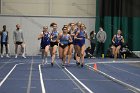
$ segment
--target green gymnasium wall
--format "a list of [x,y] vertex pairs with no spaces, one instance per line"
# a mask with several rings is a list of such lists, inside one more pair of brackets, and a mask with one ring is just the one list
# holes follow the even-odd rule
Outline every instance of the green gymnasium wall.
[[105,44],[105,49],[107,49],[112,42],[111,42],[113,35],[117,33],[117,29],[121,29],[122,31],[123,37],[124,35],[125,43],[129,44],[128,45],[130,50],[135,51],[140,51],[140,11],[139,13],[140,7],[140,0],[96,0],[96,32],[98,32],[100,26],[103,27],[107,34],[107,40]]

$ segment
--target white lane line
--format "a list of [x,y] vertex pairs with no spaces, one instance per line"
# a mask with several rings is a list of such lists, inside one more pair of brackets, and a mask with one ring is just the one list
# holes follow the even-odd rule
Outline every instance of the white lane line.
[[129,71],[123,69],[113,66],[107,64],[103,64],[109,66],[113,68],[121,71],[126,72],[135,76],[140,77],[140,75],[135,73],[133,73]]
[[72,79],[72,77],[63,69],[62,68],[60,65],[57,64],[59,63],[56,63],[60,69],[62,69],[62,70],[70,79],[70,80],[77,86],[78,90],[79,88],[82,93],[86,93],[85,92],[83,89],[84,88],[81,88],[74,80],[76,79]]
[[20,64],[15,64],[15,65],[10,71],[4,78],[0,83],[0,88],[2,85],[10,75],[16,67],[18,65],[23,64],[25,63],[18,63]]
[[90,62],[85,64],[91,64],[98,63],[102,64],[102,63],[106,64],[111,63],[140,63],[140,61],[114,61],[116,62],[110,61],[106,61],[102,62]]
[[[74,81],[76,79],[45,79],[43,80],[52,81],[69,81],[73,80]],[[80,79],[78,80],[87,81],[92,81],[90,80],[94,81],[105,82],[112,81],[110,80],[103,80],[91,79]],[[19,80],[21,80],[20,78]],[[14,79],[15,79],[15,78],[14,77]]]
[[130,89],[131,90],[135,91],[135,93],[140,93],[140,89],[131,85],[124,82],[109,75],[99,70],[96,70],[92,67],[86,64],[86,65],[90,70],[95,71],[99,73],[104,76],[113,81],[126,87]]
[[18,61],[12,60],[14,61],[10,60],[9,61],[11,62],[0,62],[0,64],[7,63],[11,64],[14,63],[19,63],[19,62],[23,63],[23,61]]
[[2,85],[12,72],[16,67],[18,64],[16,64],[5,77],[0,83],[0,88]]
[[75,76],[66,68],[64,68],[76,81],[80,84],[90,93],[95,93],[92,91],[85,85]]
[[4,78],[0,83],[0,88],[2,85],[9,76],[13,71],[15,69],[17,65],[23,64],[25,63],[18,63],[20,64],[15,64],[15,65],[10,71]]
[[31,87],[32,76],[33,64],[33,56],[32,58],[32,62],[31,63],[29,76],[27,89],[27,93],[30,93]]
[[46,93],[45,86],[43,80],[42,72],[41,69],[41,65],[38,65],[39,67],[40,81],[41,83],[42,93]]

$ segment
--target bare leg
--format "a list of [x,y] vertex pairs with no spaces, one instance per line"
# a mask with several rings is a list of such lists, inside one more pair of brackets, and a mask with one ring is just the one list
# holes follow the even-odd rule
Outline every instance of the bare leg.
[[63,64],[65,64],[66,60],[67,53],[68,51],[68,47],[65,47],[63,50]]
[[17,52],[18,46],[19,45],[15,44],[15,57],[16,59],[18,55]]
[[25,58],[26,58],[25,55],[25,44],[21,44],[22,52],[22,57]]
[[49,49],[49,45],[45,47],[45,63],[47,63],[47,57]]
[[70,61],[72,57],[73,45],[72,43],[68,48],[68,64],[70,64]]
[[80,61],[81,51],[81,47],[77,45],[77,54],[78,54],[76,58],[76,59],[78,63],[77,65],[80,65]]
[[42,65],[44,65],[45,59],[44,61],[45,56],[44,58],[45,49],[41,49],[42,55],[41,53],[42,61]]
[[52,63],[54,63],[56,51],[57,50],[57,46],[55,45],[52,50]]
[[82,61],[81,65],[83,68],[84,60],[85,48],[85,43],[81,48],[81,56],[80,56]]

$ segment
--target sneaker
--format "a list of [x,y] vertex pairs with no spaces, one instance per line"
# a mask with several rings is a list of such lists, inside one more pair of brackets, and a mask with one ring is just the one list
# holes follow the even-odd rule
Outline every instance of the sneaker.
[[1,58],[3,58],[3,55],[1,55]]
[[65,66],[66,65],[62,64],[62,68],[65,68]]
[[48,62],[46,57],[44,60],[44,64],[47,64]]
[[45,60],[43,58],[41,65],[44,66],[45,62]]
[[112,61],[115,62],[115,60]]
[[81,63],[76,61],[76,65],[79,66],[80,64]]
[[16,53],[15,57],[16,59],[18,55]]
[[48,60],[44,61],[44,65],[45,64],[49,63],[46,61]]
[[10,55],[6,54],[6,57],[9,58],[9,56]]
[[53,68],[53,63],[51,61],[51,65]]
[[82,62],[81,67],[83,67],[84,66]]
[[91,58],[97,58],[93,56],[92,56]]
[[25,58],[27,57],[23,54],[22,57]]

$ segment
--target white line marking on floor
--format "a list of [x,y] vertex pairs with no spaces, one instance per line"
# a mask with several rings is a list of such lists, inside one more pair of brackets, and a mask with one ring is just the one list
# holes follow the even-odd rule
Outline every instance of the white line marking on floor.
[[86,64],[86,65],[90,70],[95,71],[108,78],[109,79],[110,79],[115,82],[124,86],[136,92],[136,93],[140,93],[140,89],[131,85],[124,82],[109,75],[99,70],[96,70],[92,67]]
[[18,63],[20,64],[15,64],[14,66],[10,71],[4,78],[0,83],[0,88],[2,85],[6,80],[16,67],[17,65],[24,64],[22,63]]
[[106,64],[111,63],[139,63],[140,61],[114,61],[116,62],[110,61],[106,61],[102,62],[95,62],[85,63],[88,64],[101,63],[102,65],[102,63]]
[[90,93],[95,93],[92,91],[85,85],[75,76],[66,68],[64,68],[76,81],[80,84]]
[[[30,87],[32,89],[36,89],[38,87],[32,87],[34,86]],[[20,87],[23,88],[27,89],[27,87]]]
[[134,75],[138,77],[140,77],[140,75],[135,73],[130,72],[126,70],[113,66],[107,64],[103,64],[106,65],[118,70],[129,73],[130,74]]
[[5,81],[15,68],[16,68],[17,64],[10,70],[10,71],[6,76],[0,83],[0,88],[2,85]]
[[71,76],[63,69],[62,68],[60,65],[57,64],[59,63],[56,63],[60,69],[62,69],[62,70],[68,77],[69,78],[70,78],[73,83],[78,87],[76,88],[80,88],[78,89],[83,93],[84,93],[86,92],[82,89],[84,88],[82,88],[73,80],[76,80],[71,78],[73,77],[69,77]]
[[42,72],[41,69],[41,65],[38,65],[39,67],[40,81],[41,83],[42,93],[46,93],[45,86],[43,80]]
[[30,68],[30,72],[29,76],[27,89],[27,93],[30,93],[31,86],[32,76],[33,62],[33,58],[32,56],[32,60]]
[[[80,79],[78,80],[87,81],[94,81],[105,82],[112,81],[110,80],[103,80],[91,79]],[[45,79],[43,80],[52,81],[65,81],[76,80],[74,79]]]

